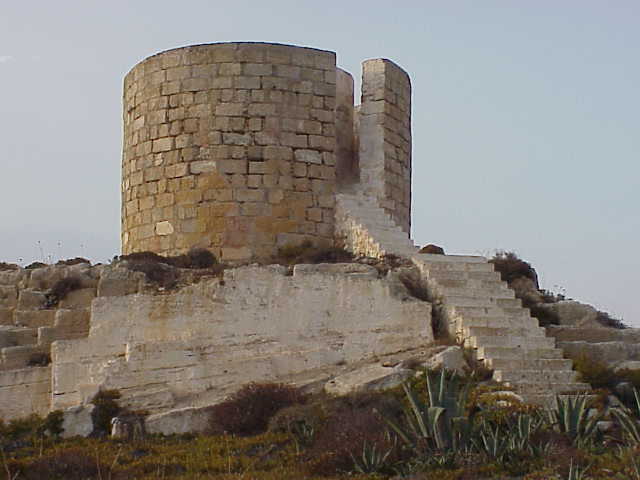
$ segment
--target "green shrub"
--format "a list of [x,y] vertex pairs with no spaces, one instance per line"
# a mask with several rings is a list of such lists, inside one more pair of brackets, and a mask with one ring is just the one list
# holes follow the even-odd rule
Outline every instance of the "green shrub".
[[299,244],[289,244],[279,248],[277,254],[271,261],[283,265],[307,264],[330,263],[348,263],[352,262],[354,258],[353,254],[339,247],[314,246],[310,241],[307,240]]
[[282,384],[270,383],[250,383],[239,390],[223,402],[211,408],[211,431],[218,434],[225,433],[245,436],[258,434],[266,431],[270,420],[281,409],[297,404],[304,404],[307,400],[307,396],[300,390],[294,387]]
[[614,371],[605,363],[592,358],[585,354],[581,354],[573,359],[573,367],[579,374],[580,381],[588,383],[595,389],[601,388],[612,389],[618,382],[618,378]]
[[90,435],[99,437],[109,435],[111,428],[111,420],[119,414],[122,410],[117,401],[122,396],[118,390],[100,390],[90,402],[96,406],[92,412],[93,431]]
[[[215,256],[209,250],[198,248],[190,250],[187,254],[165,257],[149,251],[141,252],[137,252],[119,257],[119,259],[127,262],[127,268],[133,271],[144,273],[148,281],[156,284],[160,287],[167,289],[172,289],[178,284],[179,272],[175,269],[194,269],[200,271],[194,274],[198,278],[207,274],[220,275],[227,265],[219,264]],[[209,269],[208,272],[199,272],[204,269]]]
[[522,277],[528,278],[534,282],[536,288],[538,288],[538,279],[534,268],[527,262],[519,258],[515,252],[499,251],[488,261],[493,264],[496,271],[500,273],[503,281],[510,283],[515,280]]
[[36,269],[41,268],[49,266],[48,265],[44,263],[35,261],[37,262],[33,262],[23,268],[30,270],[32,269]]
[[74,258],[62,260],[60,260],[55,264],[58,265],[71,266],[81,264],[89,264],[90,266],[91,262],[90,261],[84,258],[80,257],[76,257]]

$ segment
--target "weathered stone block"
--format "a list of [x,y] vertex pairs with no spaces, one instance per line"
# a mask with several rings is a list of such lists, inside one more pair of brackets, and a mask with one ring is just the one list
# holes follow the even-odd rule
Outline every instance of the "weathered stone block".
[[37,310],[44,307],[46,300],[46,296],[44,292],[38,290],[28,289],[21,290],[18,298],[17,307],[18,310]]
[[36,328],[46,326],[54,326],[56,310],[15,310],[14,315],[14,321],[15,325]]
[[83,289],[75,290],[68,293],[59,303],[58,307],[62,309],[68,309],[72,310],[79,309],[86,309],[90,308],[92,300],[96,297],[96,288],[84,288]]

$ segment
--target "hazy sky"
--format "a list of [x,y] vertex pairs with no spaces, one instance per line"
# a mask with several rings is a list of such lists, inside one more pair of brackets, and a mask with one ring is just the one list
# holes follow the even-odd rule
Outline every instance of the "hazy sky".
[[339,65],[358,76],[363,59],[385,57],[396,61],[411,74],[413,86],[414,189],[413,236],[418,244],[437,243],[451,253],[490,254],[496,249],[514,250],[536,267],[545,287],[595,305],[640,326],[638,239],[640,235],[639,195],[640,29],[640,1],[539,0],[341,1],[114,1],[26,1],[4,2],[0,11],[0,260],[23,262],[80,255],[102,262],[119,253],[119,205],[122,78],[137,62],[159,51],[189,44],[228,41],[265,41],[297,44],[337,51]]

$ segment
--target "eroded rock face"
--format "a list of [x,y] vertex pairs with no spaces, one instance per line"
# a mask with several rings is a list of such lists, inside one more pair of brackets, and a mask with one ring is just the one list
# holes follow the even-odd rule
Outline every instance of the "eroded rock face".
[[398,386],[411,377],[415,373],[411,370],[402,368],[396,368],[386,367],[377,364],[368,366],[337,376],[326,383],[324,389],[327,393],[340,396],[355,393],[381,391]]
[[464,373],[464,371],[468,366],[463,354],[462,348],[458,346],[451,346],[436,354],[425,362],[424,366],[429,369],[439,369],[443,368],[447,370],[453,370],[459,373]]
[[557,346],[562,349],[568,357],[575,358],[581,355],[585,355],[591,358],[607,364],[613,367],[623,362],[631,360],[640,360],[640,344],[630,343],[617,341],[611,342],[605,342],[591,343],[584,341],[572,341],[570,342],[558,342]]
[[565,326],[571,326],[591,328],[606,328],[597,319],[598,315],[598,311],[592,306],[575,301],[570,300],[566,300],[555,303],[542,305],[543,307],[555,313],[559,319],[560,325]]
[[201,407],[197,408],[183,408],[148,416],[145,423],[147,433],[154,434],[160,433],[165,435],[189,433],[202,433],[207,431],[210,427],[211,413],[210,407]]
[[[399,292],[397,282],[379,277],[375,269],[365,265],[297,265],[290,276],[286,268],[278,266],[250,266],[227,270],[222,280],[214,278],[167,293],[142,293],[124,296],[98,297],[93,300],[89,337],[81,339],[59,341],[52,343],[53,391],[51,409],[66,408],[87,403],[98,389],[119,389],[122,394],[121,404],[136,409],[145,409],[154,414],[182,408],[195,408],[212,404],[251,381],[276,381],[305,384],[335,375],[346,364],[369,361],[428,344],[433,338],[430,325],[431,305]],[[163,426],[158,431],[182,431],[180,427]],[[154,432],[153,421],[148,429]]]
[[95,406],[90,404],[88,405],[83,405],[70,408],[64,411],[63,424],[63,428],[64,430],[62,434],[63,438],[68,438],[76,436],[80,436],[87,437],[93,430],[92,414]]

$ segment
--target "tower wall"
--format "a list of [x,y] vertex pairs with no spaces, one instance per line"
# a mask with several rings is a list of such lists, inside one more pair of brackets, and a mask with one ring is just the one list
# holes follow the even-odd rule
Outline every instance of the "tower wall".
[[244,260],[270,256],[281,245],[310,239],[315,243],[330,243],[333,239],[335,176],[336,59],[333,52],[276,44],[231,43],[192,46],[164,52],[146,59],[131,70],[124,81],[124,133],[122,197],[122,253],[148,250],[163,254],[179,254],[193,247],[207,247],[224,260]]
[[359,110],[359,129],[358,133],[360,181],[364,192],[378,199],[380,205],[406,233],[410,233],[411,221],[411,87],[409,75],[393,62],[385,59],[376,59],[363,62],[362,98]]

